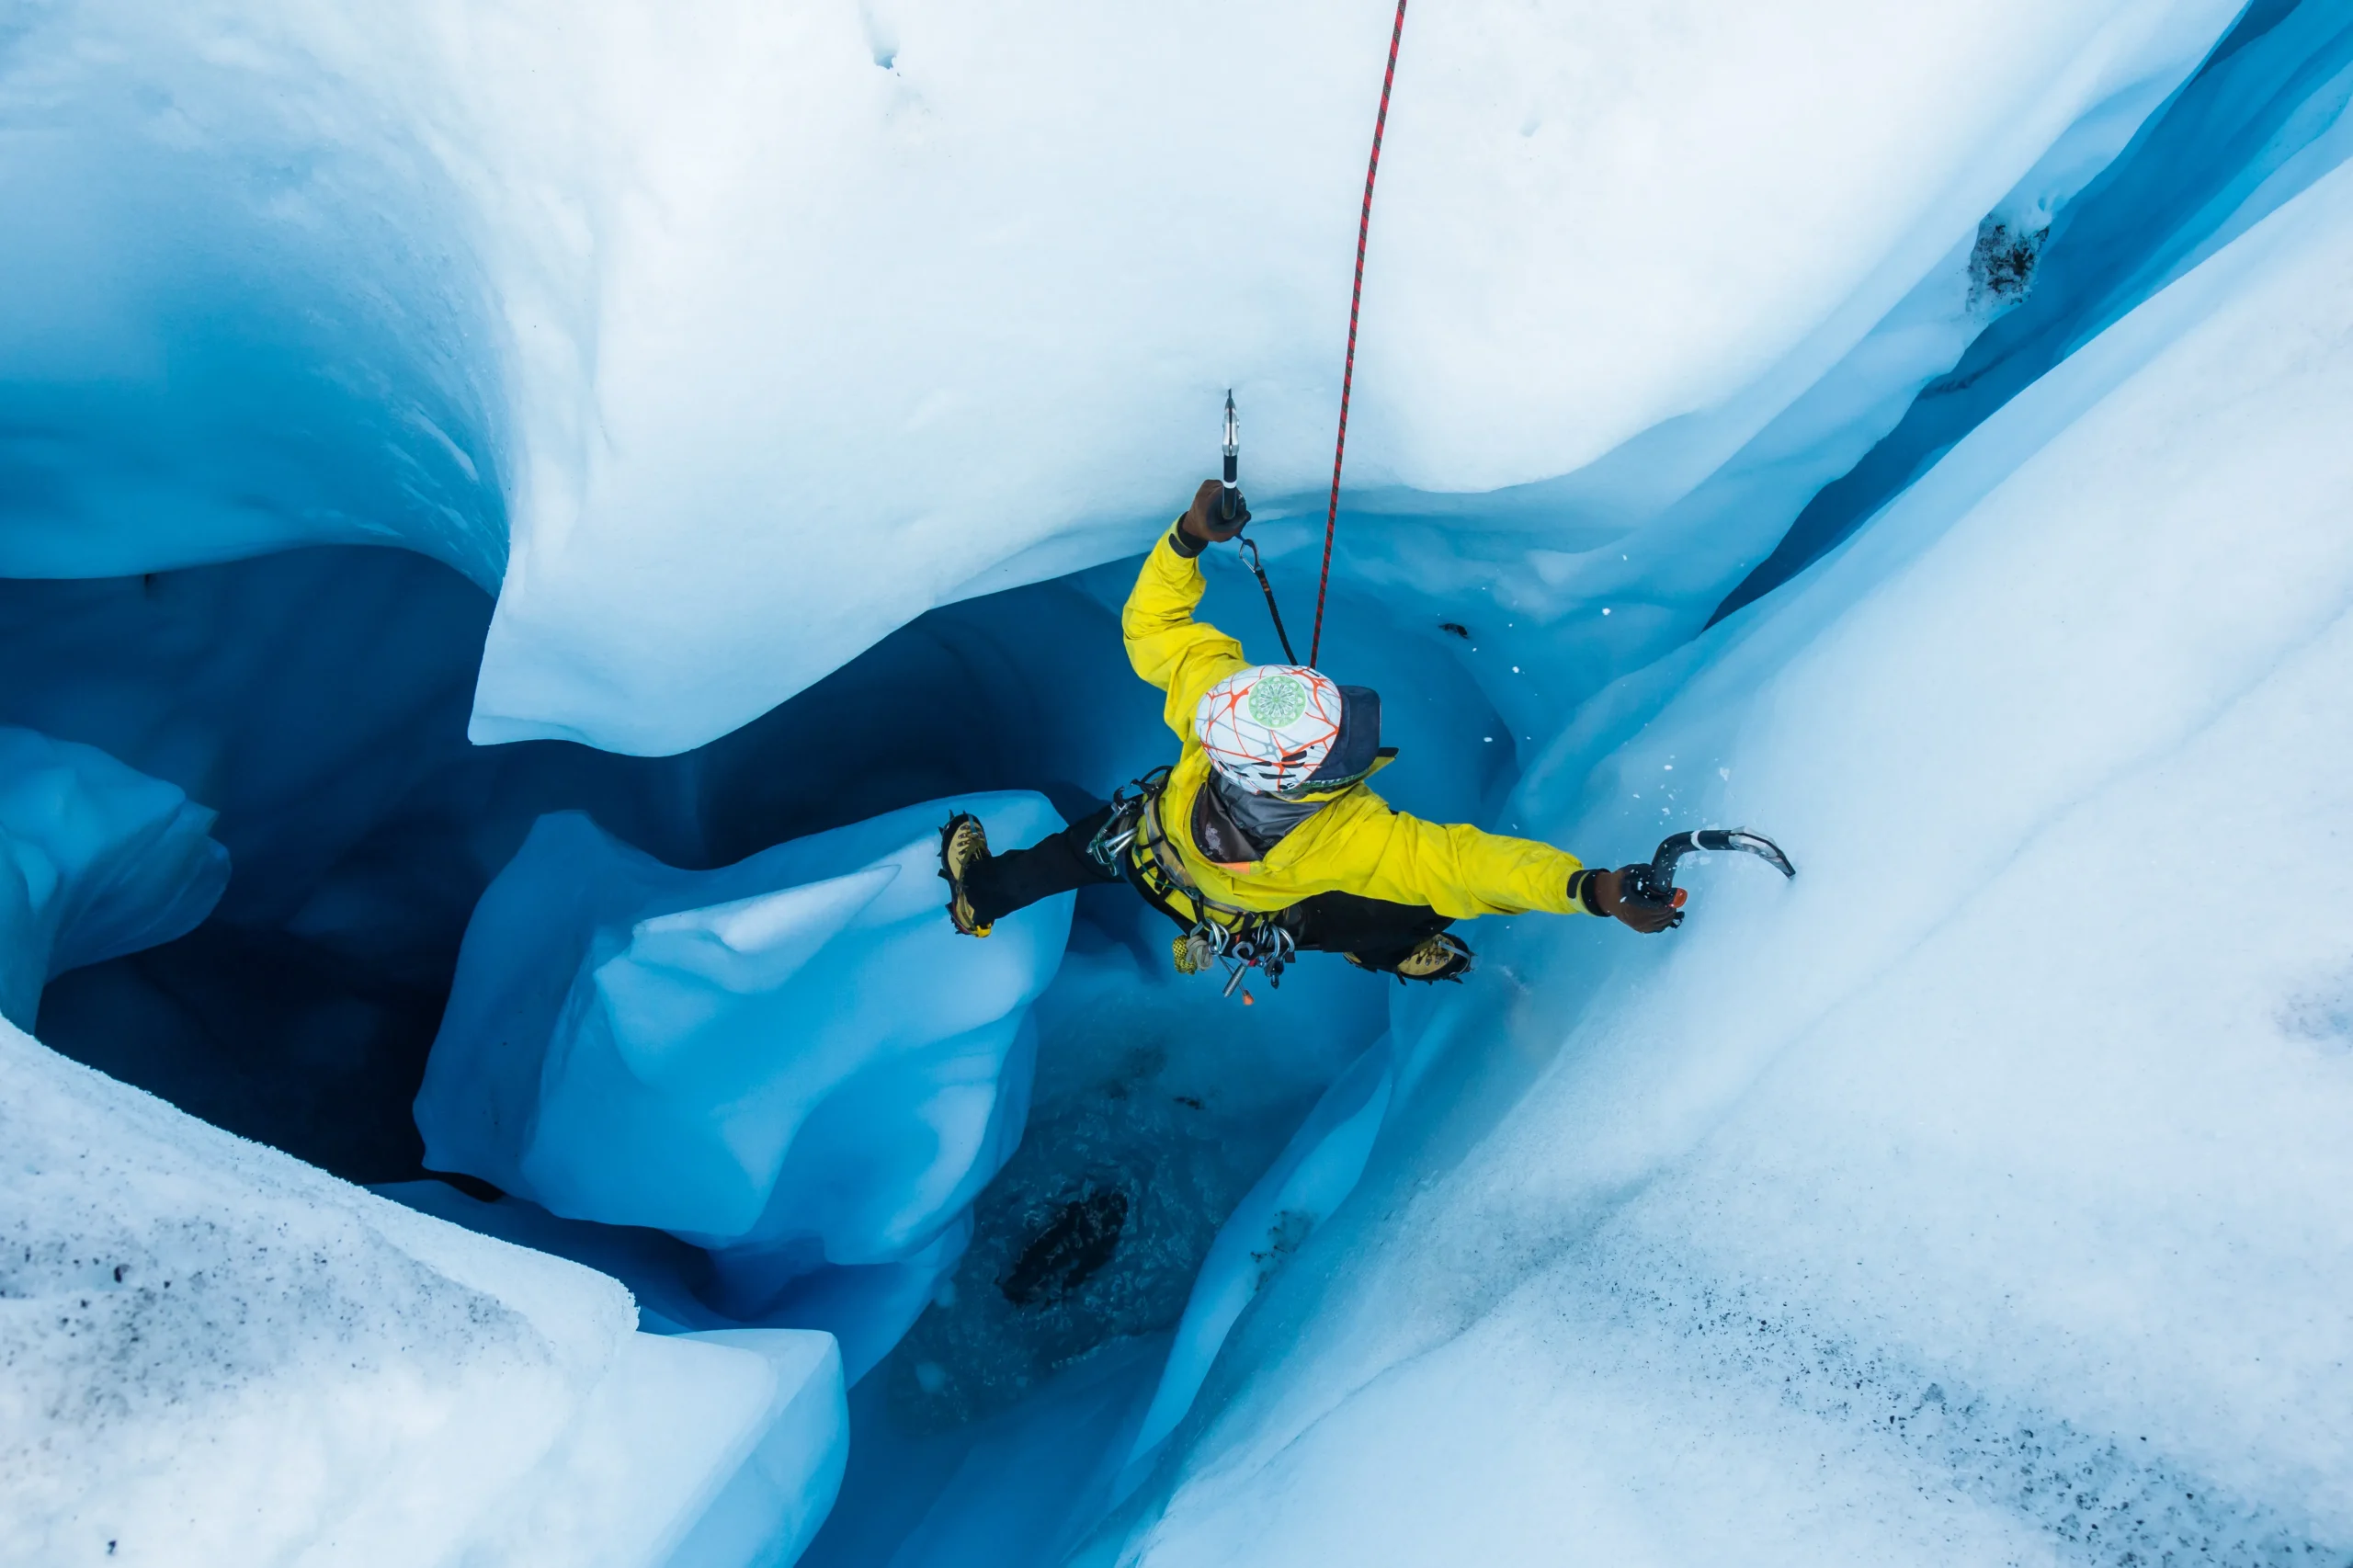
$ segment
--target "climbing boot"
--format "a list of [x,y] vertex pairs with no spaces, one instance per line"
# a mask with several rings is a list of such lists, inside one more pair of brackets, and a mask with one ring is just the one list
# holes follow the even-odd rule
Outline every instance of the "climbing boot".
[[1174,938],[1172,945],[1173,965],[1179,974],[1188,976],[1205,972],[1214,961],[1216,950],[1207,935],[1198,928],[1194,932]]
[[990,936],[994,922],[982,922],[976,918],[964,881],[971,869],[990,858],[983,826],[976,817],[961,812],[953,813],[941,830],[941,868],[939,875],[949,883],[951,893],[947,908],[957,932],[977,937]]
[[1472,967],[1473,954],[1465,943],[1449,932],[1439,932],[1426,938],[1396,964],[1394,971],[1403,979],[1424,982],[1458,981]]

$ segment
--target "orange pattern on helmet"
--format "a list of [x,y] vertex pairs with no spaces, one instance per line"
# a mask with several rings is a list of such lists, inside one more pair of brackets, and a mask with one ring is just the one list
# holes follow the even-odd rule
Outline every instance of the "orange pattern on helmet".
[[1196,706],[1193,728],[1215,769],[1252,793],[1269,794],[1298,789],[1318,769],[1337,740],[1344,703],[1339,688],[1319,671],[1301,666],[1257,665],[1236,672],[1211,687]]

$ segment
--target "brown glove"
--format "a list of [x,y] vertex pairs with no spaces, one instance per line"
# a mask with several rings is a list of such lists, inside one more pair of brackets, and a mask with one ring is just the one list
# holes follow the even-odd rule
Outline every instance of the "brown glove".
[[1677,890],[1677,898],[1674,903],[1653,903],[1626,900],[1622,895],[1624,873],[1632,867],[1612,871],[1597,871],[1586,890],[1592,903],[1597,909],[1643,934],[1657,934],[1677,923],[1683,890]]
[[1229,540],[1238,534],[1251,517],[1245,504],[1237,490],[1234,516],[1229,520],[1222,516],[1222,483],[1211,478],[1202,482],[1188,510],[1181,520],[1180,527],[1189,538],[1201,544]]

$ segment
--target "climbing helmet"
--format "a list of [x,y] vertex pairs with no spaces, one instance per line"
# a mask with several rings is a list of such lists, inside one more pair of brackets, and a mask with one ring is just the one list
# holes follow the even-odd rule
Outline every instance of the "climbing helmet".
[[1267,665],[1243,669],[1213,685],[1198,702],[1194,718],[1195,731],[1217,771],[1253,794],[1295,792],[1315,774],[1339,739],[1344,703],[1340,688],[1319,671],[1301,666]]

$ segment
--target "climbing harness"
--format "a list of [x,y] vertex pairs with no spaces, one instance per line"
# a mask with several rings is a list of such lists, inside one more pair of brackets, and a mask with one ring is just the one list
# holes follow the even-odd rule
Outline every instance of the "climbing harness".
[[1146,794],[1157,794],[1165,786],[1171,769],[1167,764],[1153,768],[1138,779],[1116,788],[1109,802],[1108,819],[1090,839],[1086,851],[1088,858],[1108,876],[1123,877],[1140,822],[1142,801]]
[[1185,870],[1180,856],[1166,836],[1159,813],[1165,780],[1142,800],[1137,841],[1142,852],[1130,857],[1148,898],[1181,919],[1173,893],[1192,907],[1192,924],[1175,949],[1176,967],[1184,973],[1203,972],[1213,962],[1224,963],[1229,974],[1222,994],[1232,997],[1254,966],[1265,971],[1270,987],[1278,987],[1284,969],[1296,956],[1295,942],[1275,914],[1245,910],[1210,898]]
[[1668,906],[1675,910],[1668,926],[1679,926],[1683,920],[1684,891],[1675,887],[1676,866],[1679,859],[1689,853],[1739,851],[1757,856],[1789,878],[1795,878],[1794,867],[1772,840],[1746,830],[1703,829],[1672,835],[1661,842],[1651,863],[1626,868],[1620,894],[1626,901],[1654,906]]
[[1370,220],[1376,176],[1401,40],[1407,0],[1399,0],[1373,135],[1361,208],[1333,472],[1316,607],[1308,665],[1317,663],[1336,523],[1336,513],[1353,373]]
[[1222,994],[1231,997],[1241,988],[1250,968],[1261,969],[1272,988],[1297,954],[1296,942],[1277,914],[1245,910],[1208,897],[1188,873],[1162,825],[1159,808],[1171,771],[1165,764],[1115,791],[1107,821],[1089,842],[1086,853],[1099,867],[1130,881],[1151,903],[1187,928],[1171,948],[1177,971],[1194,975],[1222,962],[1229,972]]

